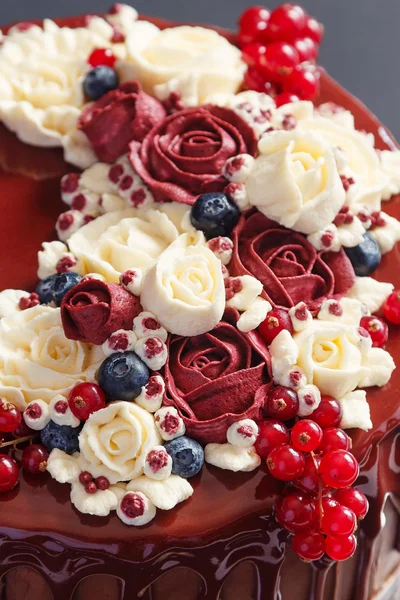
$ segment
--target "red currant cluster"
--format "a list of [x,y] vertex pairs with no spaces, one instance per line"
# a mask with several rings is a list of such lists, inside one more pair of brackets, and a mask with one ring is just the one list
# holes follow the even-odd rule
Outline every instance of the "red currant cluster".
[[295,418],[299,405],[296,392],[279,385],[268,394],[265,408],[268,418],[259,423],[259,434],[255,445],[257,453],[264,459],[272,476],[278,480],[291,483],[283,495],[278,499],[275,506],[275,516],[280,525],[293,534],[292,547],[303,560],[309,561],[318,560],[326,553],[332,560],[345,560],[354,553],[356,546],[355,532],[358,519],[362,519],[368,511],[368,502],[363,493],[350,487],[358,477],[359,467],[355,457],[350,453],[351,441],[348,435],[338,427],[341,419],[341,407],[337,400],[329,396],[323,396],[320,404],[308,419],[300,419],[290,428],[287,422]]
[[318,54],[319,45],[323,36],[323,26],[305,12],[300,6],[290,3],[286,3],[269,12],[264,6],[255,6],[248,9],[241,16],[239,22],[239,44],[248,67],[245,77],[245,84],[247,88],[274,96],[277,106],[299,100],[311,100],[316,97],[319,87],[319,71],[315,64]]

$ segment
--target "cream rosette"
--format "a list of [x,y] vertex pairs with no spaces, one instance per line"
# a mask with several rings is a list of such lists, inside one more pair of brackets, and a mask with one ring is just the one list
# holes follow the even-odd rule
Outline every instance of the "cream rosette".
[[0,325],[0,396],[15,404],[20,410],[24,410],[29,402],[40,399],[48,403],[58,394],[66,398],[72,387],[80,382],[93,380],[96,371],[104,357],[102,350],[98,347],[67,339],[61,326],[60,309],[39,305],[33,308],[18,312],[1,320]]
[[205,245],[206,241],[203,234],[197,231],[191,226],[189,218],[190,208],[185,205],[172,202],[108,213],[100,217],[81,228],[71,236],[68,242],[70,250],[80,261],[81,268],[83,273],[95,272],[101,274],[109,281],[118,282],[120,274],[127,270],[134,269],[140,269],[145,273],[156,263],[161,254],[175,243],[188,246],[194,244]]
[[145,276],[141,296],[141,303],[144,309],[154,313],[161,324],[168,332],[185,336],[192,336],[201,334],[213,329],[222,318],[225,307],[225,290],[221,263],[207,247],[199,246],[192,246],[186,247],[177,245],[164,252],[160,257],[157,263]]
[[345,193],[339,174],[333,148],[319,134],[297,130],[289,131],[278,131],[270,133],[260,140],[259,145],[260,156],[255,160],[253,168],[246,182],[246,187],[249,203],[257,208],[268,217],[287,227],[306,234],[316,232],[332,222],[345,201]]
[[127,52],[127,60],[119,64],[119,70],[124,81],[139,80],[142,84],[145,91],[162,99],[167,98],[171,92],[179,92],[186,107],[201,105],[210,94],[221,93],[236,93],[241,85],[246,67],[242,61],[240,51],[217,32],[201,27],[182,26],[161,30],[153,24],[146,22],[137,22],[132,27],[126,42]]
[[154,417],[135,403],[121,401],[112,403],[105,408],[93,413],[86,422],[79,437],[80,450],[82,458],[89,463],[88,470],[93,473],[104,475],[113,483],[132,480],[143,474],[146,457],[150,450],[162,442],[155,426]]

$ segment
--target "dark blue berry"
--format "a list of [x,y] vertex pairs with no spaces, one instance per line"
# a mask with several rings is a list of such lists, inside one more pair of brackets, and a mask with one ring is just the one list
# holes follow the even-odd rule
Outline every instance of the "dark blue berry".
[[52,293],[53,287],[54,282],[58,275],[54,274],[47,277],[41,280],[34,291],[39,295],[39,299],[42,304],[48,304],[53,301],[53,297]]
[[98,66],[89,72],[86,76],[83,83],[84,91],[87,97],[91,100],[97,100],[108,92],[117,88],[119,84],[119,79],[115,70],[110,67],[104,66]]
[[60,306],[63,299],[67,292],[74,287],[81,281],[82,277],[80,274],[73,272],[67,272],[56,275],[53,283],[52,292],[53,299],[56,305]]
[[191,211],[191,223],[197,229],[203,231],[207,239],[209,239],[220,236],[228,236],[236,225],[240,217],[240,212],[238,208],[231,199],[230,200],[225,193],[207,193],[200,196],[193,205]]
[[182,436],[165,443],[165,448],[172,459],[172,473],[180,476],[184,478],[189,478],[194,476],[201,470],[204,463],[204,451],[201,445],[196,441],[185,436]]
[[101,365],[98,372],[98,383],[109,399],[117,400],[132,401],[140,394],[141,388],[147,384],[150,376],[148,368],[135,352],[130,351],[112,354]]
[[49,452],[55,448],[57,448],[69,454],[79,451],[79,434],[82,428],[80,427],[74,428],[64,425],[59,425],[52,421],[51,420],[40,433],[42,444],[46,447]]
[[381,261],[381,251],[379,245],[375,239],[370,233],[367,232],[363,235],[364,241],[357,246],[350,248],[344,248],[344,249],[352,264],[356,275],[361,277],[370,275],[379,265]]

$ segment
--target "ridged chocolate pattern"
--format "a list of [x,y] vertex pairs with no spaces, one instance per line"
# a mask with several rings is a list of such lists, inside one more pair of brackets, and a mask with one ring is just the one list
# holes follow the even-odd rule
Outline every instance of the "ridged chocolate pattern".
[[[0,584],[0,600],[84,600],[132,600],[137,597],[152,600],[196,599],[223,600],[369,600],[400,563],[399,519],[400,489],[400,377],[396,371],[387,387],[367,392],[374,428],[371,432],[354,431],[353,451],[362,465],[358,487],[368,495],[371,507],[366,519],[360,523],[358,550],[352,559],[341,564],[323,560],[308,566],[296,558],[287,543],[286,533],[276,524],[271,514],[272,501],[282,487],[263,468],[252,474],[234,474],[206,466],[193,481],[195,492],[191,499],[169,512],[158,511],[155,521],[142,528],[127,528],[114,515],[104,519],[82,515],[70,505],[68,485],[60,485],[48,476],[33,478],[23,474],[20,486],[9,493],[0,495],[0,576],[9,573]],[[63,162],[60,151],[27,147],[1,126],[0,165],[0,193],[2,205],[0,224],[0,254],[3,258],[0,268],[0,287],[31,287],[35,284],[36,254],[42,240],[53,238],[55,217],[63,208],[59,195],[59,175],[72,169]],[[393,148],[396,144],[390,134],[364,106],[323,73],[320,102],[329,100],[345,106],[355,114],[357,128],[373,132],[379,149]],[[392,282],[400,288],[400,254],[398,248],[385,257],[375,275],[377,279]],[[387,350],[400,362],[400,329],[392,326]],[[399,196],[383,208],[390,214],[400,217]],[[394,579],[383,600],[398,598],[400,593]],[[61,21],[73,27],[82,22],[82,17]],[[25,567],[31,567],[41,574],[37,578]],[[160,27],[172,24],[152,19]],[[222,31],[233,42],[234,35]],[[18,572],[9,571],[15,567],[24,567]],[[388,523],[384,528],[384,509]],[[187,567],[177,572],[172,571],[177,567]]]

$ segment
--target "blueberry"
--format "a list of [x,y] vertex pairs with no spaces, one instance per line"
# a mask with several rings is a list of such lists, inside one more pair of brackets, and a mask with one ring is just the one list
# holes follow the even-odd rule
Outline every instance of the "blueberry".
[[197,229],[203,231],[207,239],[209,239],[220,236],[228,236],[237,223],[240,217],[240,212],[236,205],[223,193],[207,193],[200,196],[193,205],[191,211],[191,223]]
[[141,388],[147,384],[150,376],[149,369],[134,351],[128,351],[126,352],[121,352],[110,355],[101,365],[98,372],[98,383],[109,399],[118,400],[131,401],[137,397],[141,393]]
[[98,66],[89,72],[86,76],[83,83],[84,91],[87,97],[91,100],[97,100],[108,92],[117,88],[119,84],[119,79],[115,70],[110,67],[104,66]]
[[194,476],[201,470],[204,463],[204,451],[201,445],[196,441],[185,436],[182,436],[165,443],[165,449],[171,457],[173,462],[172,467],[172,473],[180,476],[184,478],[189,478]]
[[344,248],[345,251],[353,266],[356,275],[361,277],[368,276],[377,268],[381,261],[381,253],[379,245],[373,236],[367,232],[363,235],[364,241],[357,246],[350,248]]
[[53,297],[52,293],[54,282],[58,275],[54,274],[47,277],[41,280],[34,291],[39,295],[39,299],[42,304],[48,304],[53,301]]
[[52,293],[53,299],[56,305],[60,306],[63,299],[66,293],[80,282],[82,278],[80,274],[73,272],[66,272],[57,275],[54,280],[52,289]]
[[46,447],[49,452],[55,448],[57,448],[69,454],[79,451],[79,434],[81,430],[81,427],[74,428],[64,425],[59,425],[52,421],[51,420],[40,433],[42,444]]

